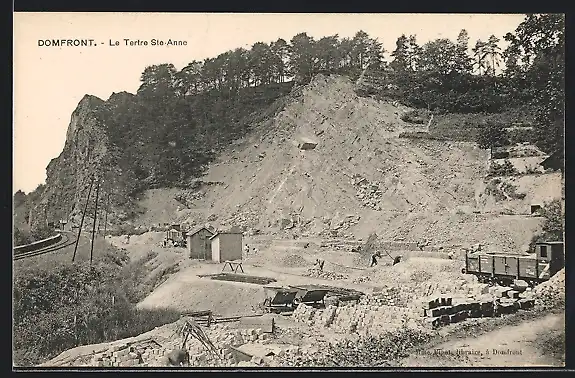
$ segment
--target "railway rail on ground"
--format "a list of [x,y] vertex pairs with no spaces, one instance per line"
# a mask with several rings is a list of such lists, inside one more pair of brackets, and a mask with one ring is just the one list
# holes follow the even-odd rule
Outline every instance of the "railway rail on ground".
[[53,244],[36,249],[29,251],[21,252],[17,252],[15,248],[13,256],[13,261],[17,261],[23,259],[37,256],[52,252],[57,251],[72,245],[76,242],[76,238],[69,232],[64,231],[60,231],[61,239],[54,244]]

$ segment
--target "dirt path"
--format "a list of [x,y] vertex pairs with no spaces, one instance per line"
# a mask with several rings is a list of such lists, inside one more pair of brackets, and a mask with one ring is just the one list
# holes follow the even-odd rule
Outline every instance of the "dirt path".
[[565,321],[565,314],[550,314],[536,319],[526,321],[514,326],[506,326],[480,335],[449,341],[419,352],[400,361],[398,366],[453,367],[459,366],[472,367],[514,367],[537,366],[564,366],[564,353],[558,355],[550,348],[549,343],[559,344],[561,335],[564,335]]

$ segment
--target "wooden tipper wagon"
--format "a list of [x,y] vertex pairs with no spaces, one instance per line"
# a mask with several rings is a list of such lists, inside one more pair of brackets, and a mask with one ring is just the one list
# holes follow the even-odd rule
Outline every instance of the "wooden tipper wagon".
[[325,297],[330,290],[311,286],[306,287],[302,287],[290,286],[292,288],[297,290],[297,294],[294,301],[296,305],[303,303],[307,305],[318,306],[318,305],[325,306]]
[[266,297],[264,301],[264,308],[266,312],[270,312],[277,313],[288,311],[293,311],[294,307],[294,301],[299,291],[295,289],[282,287],[264,286]]

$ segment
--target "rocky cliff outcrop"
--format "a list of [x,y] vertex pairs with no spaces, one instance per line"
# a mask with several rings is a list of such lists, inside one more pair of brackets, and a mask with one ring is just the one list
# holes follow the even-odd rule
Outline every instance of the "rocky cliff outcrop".
[[[249,130],[249,125],[266,117],[264,110],[291,89],[291,84],[287,83],[263,88],[246,88],[240,93],[215,95],[211,93],[202,93],[192,96],[182,96],[174,91],[131,94],[126,92],[114,93],[106,101],[90,95],[84,96],[72,114],[66,137],[65,145],[61,154],[50,162],[47,168],[46,188],[33,206],[32,227],[49,222],[57,223],[63,218],[74,224],[79,224],[92,176],[100,177],[100,204],[108,204],[109,196],[112,211],[108,215],[108,223],[113,226],[118,220],[124,221],[137,214],[138,208],[135,204],[139,193],[149,188],[176,187],[185,187],[202,173],[221,146],[246,134]],[[91,226],[95,195],[95,185],[89,203],[86,226]]]
[[37,227],[40,222],[55,221],[66,219],[77,211],[79,205],[86,196],[90,176],[96,173],[97,168],[101,166],[105,159],[108,151],[108,143],[105,128],[98,116],[98,110],[105,102],[95,96],[85,95],[72,114],[66,137],[66,141],[62,153],[56,158],[51,160],[47,167],[46,189],[33,210],[36,216],[32,220],[32,227]]

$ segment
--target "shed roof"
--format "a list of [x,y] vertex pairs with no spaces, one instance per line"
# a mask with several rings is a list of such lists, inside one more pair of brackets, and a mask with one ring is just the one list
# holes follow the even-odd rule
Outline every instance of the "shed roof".
[[238,234],[243,235],[243,232],[237,231],[227,231],[225,232],[218,232],[214,234],[214,235],[209,238],[212,239],[213,239],[218,236],[224,234]]
[[536,244],[548,244],[552,245],[563,244],[563,241],[543,241],[535,243]]
[[205,226],[202,226],[195,229],[191,230],[187,233],[188,236],[192,236],[196,234],[200,231],[205,229],[206,230],[212,234],[216,233],[210,229],[209,228]]

